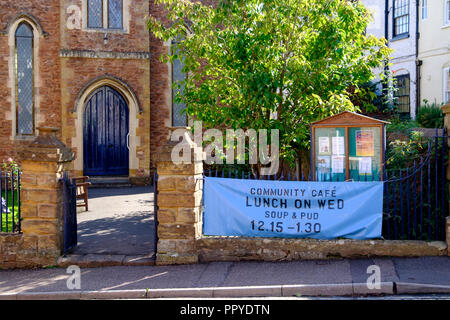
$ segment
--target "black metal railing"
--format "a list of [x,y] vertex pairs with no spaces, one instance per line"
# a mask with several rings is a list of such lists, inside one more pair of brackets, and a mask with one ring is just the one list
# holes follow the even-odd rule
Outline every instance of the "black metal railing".
[[414,161],[412,167],[396,170],[388,170],[385,175],[384,192],[384,209],[383,234],[386,239],[402,240],[417,240],[440,241],[445,240],[445,220],[448,215],[449,190],[446,175],[448,160],[448,145],[447,141],[449,137],[442,133],[431,138],[428,144],[428,151],[426,155]]
[[[382,173],[384,186],[383,217],[383,238],[387,240],[412,240],[445,241],[445,220],[448,215],[449,192],[446,174],[448,159],[448,145],[446,141],[450,138],[443,133],[435,136],[428,141],[428,153],[414,162],[412,167],[399,170],[386,170]],[[297,181],[344,182],[346,179],[339,179],[339,175],[330,175],[316,176],[316,180],[302,174],[282,173],[271,176],[259,176],[258,173],[248,171],[238,166],[218,166],[205,170],[204,176],[238,179]],[[358,182],[379,181],[380,174],[351,174],[352,179],[346,181]]]
[[65,255],[77,246],[78,241],[77,232],[77,199],[76,194],[77,188],[76,183],[74,179],[70,179],[68,173],[64,172],[62,179],[61,179],[63,191],[63,212],[64,234],[63,254]]
[[21,173],[17,170],[11,170],[11,171],[0,168],[0,199],[1,197],[0,206],[0,232],[11,233],[21,233],[21,202],[20,198],[21,180]]

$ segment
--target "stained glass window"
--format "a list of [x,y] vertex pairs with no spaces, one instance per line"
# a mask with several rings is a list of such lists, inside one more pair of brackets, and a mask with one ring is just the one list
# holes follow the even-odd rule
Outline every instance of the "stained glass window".
[[27,23],[23,23],[18,26],[15,36],[16,44],[16,55],[15,60],[17,107],[17,135],[32,135],[34,132],[34,114],[33,91],[33,30]]
[[91,28],[103,28],[103,0],[88,0],[88,27]]
[[121,0],[108,0],[108,28],[115,29],[122,29],[123,27],[123,1]]
[[[109,29],[123,29],[123,0],[88,0],[88,28]],[[106,19],[103,18],[105,14]]]
[[[180,103],[176,101],[177,95],[182,95],[184,92],[184,87],[182,83],[186,78],[186,74],[182,71],[183,63],[181,55],[179,55],[179,59],[174,60],[172,64],[172,87],[173,85],[172,94],[172,125],[175,127],[179,126],[183,127],[187,126],[187,117],[185,112],[186,106],[184,103]],[[182,87],[178,87],[179,84]]]

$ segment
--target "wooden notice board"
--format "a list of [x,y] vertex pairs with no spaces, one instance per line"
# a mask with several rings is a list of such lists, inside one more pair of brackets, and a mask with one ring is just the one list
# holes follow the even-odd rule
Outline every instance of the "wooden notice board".
[[369,180],[382,181],[383,179],[386,143],[385,126],[387,122],[355,113],[346,111],[334,116],[315,122],[311,124],[311,165],[314,181],[361,181]]

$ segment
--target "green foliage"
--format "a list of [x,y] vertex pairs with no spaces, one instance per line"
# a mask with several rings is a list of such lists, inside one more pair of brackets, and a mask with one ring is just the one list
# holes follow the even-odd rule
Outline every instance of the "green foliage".
[[395,117],[389,120],[390,124],[386,124],[386,132],[389,133],[393,133],[393,132],[405,134],[405,135],[409,135],[410,131],[414,128],[416,128],[420,127],[420,125],[417,121],[413,120],[403,120],[397,117]]
[[422,127],[429,128],[443,128],[444,124],[444,115],[439,105],[435,103],[430,104],[425,100],[425,104],[419,108],[416,118],[418,122]]
[[12,211],[14,210],[15,214],[14,219],[14,225],[18,225],[19,221],[18,216],[19,205],[18,198],[18,193],[16,190],[14,193],[10,192],[7,193],[3,191],[0,196],[4,198],[3,199],[7,200],[8,204],[8,208],[10,211],[10,213],[0,213],[2,216],[2,223],[0,227],[0,231],[4,231],[8,230],[8,232],[13,232],[13,220]]
[[1,163],[1,164],[0,168],[4,171],[18,173],[16,172],[20,171],[20,167],[17,162],[15,162],[12,158],[8,158],[6,162]]
[[[176,40],[172,54],[162,57],[162,61],[172,61],[178,58],[177,52],[183,52],[184,72],[189,75],[185,81],[176,85],[185,87],[183,96],[177,95],[176,100],[185,103],[189,115],[203,122],[204,128],[280,129],[280,157],[292,165],[300,153],[306,153],[310,143],[310,123],[344,111],[359,111],[349,96],[360,94],[364,84],[374,79],[373,69],[384,67],[391,51],[387,47],[384,39],[379,39],[365,32],[371,20],[371,14],[359,1],[333,0],[219,0],[215,6],[182,0],[155,0],[168,10],[166,24],[151,16],[148,25],[155,36],[163,41]],[[381,79],[386,80],[382,73]]]
[[361,93],[357,95],[355,94],[350,97],[354,105],[360,108],[361,112],[366,113],[382,113],[387,114],[392,112],[392,102],[390,98],[389,91],[395,89],[391,86],[383,87],[383,81],[379,81],[375,82],[370,82],[360,85],[360,91]]
[[413,131],[408,141],[395,140],[390,143],[386,151],[386,168],[389,170],[395,170],[402,169],[413,166],[414,161],[419,162],[421,157],[425,157],[427,153],[428,149],[428,140],[424,137],[423,132]]

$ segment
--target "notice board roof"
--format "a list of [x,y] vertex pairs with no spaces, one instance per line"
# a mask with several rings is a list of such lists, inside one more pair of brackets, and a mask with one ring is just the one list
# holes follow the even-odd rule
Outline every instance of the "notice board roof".
[[324,119],[311,123],[311,126],[332,126],[339,125],[337,126],[356,125],[371,125],[390,124],[388,122],[370,117],[353,112],[347,111],[343,112],[333,116],[328,117]]

